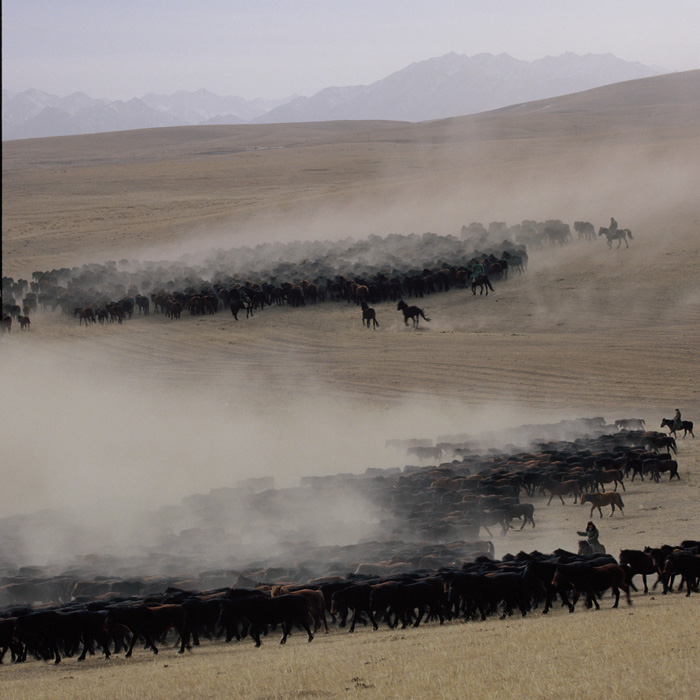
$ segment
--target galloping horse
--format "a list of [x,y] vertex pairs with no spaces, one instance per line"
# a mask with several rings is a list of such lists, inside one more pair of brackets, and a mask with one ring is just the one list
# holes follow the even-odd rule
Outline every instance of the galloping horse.
[[626,238],[633,239],[632,232],[628,229],[618,229],[612,232],[607,228],[600,227],[598,235],[600,236],[605,235],[607,239],[607,244],[610,249],[614,240],[618,240],[618,249],[620,248],[622,241],[624,241],[628,249],[629,245]]
[[487,275],[485,274],[481,274],[471,280],[471,287],[474,296],[476,293],[476,287],[479,286],[480,288],[480,295],[482,295],[485,287],[486,289],[486,296],[488,296],[489,288],[492,292],[496,290],[494,290]]
[[614,491],[599,493],[591,493],[583,494],[581,498],[581,504],[590,503],[592,504],[590,515],[591,518],[595,509],[597,507],[602,518],[602,513],[601,506],[610,505],[611,509],[610,518],[614,514],[616,505],[620,509],[620,513],[624,515],[623,509],[624,504],[619,493]]
[[363,326],[366,323],[367,328],[370,328],[370,323],[373,323],[373,328],[375,329],[379,326],[378,322],[376,318],[376,313],[374,308],[368,306],[366,301],[361,301],[362,312],[362,316]]
[[430,319],[426,317],[422,309],[416,306],[408,306],[403,300],[400,300],[397,306],[397,310],[402,310],[404,317],[405,325],[408,325],[408,319],[410,318],[413,322],[413,327],[416,328],[418,327],[419,318],[421,317],[426,321],[430,322]]
[[669,434],[677,438],[676,432],[681,429],[685,431],[683,437],[684,439],[689,432],[694,439],[693,429],[694,425],[692,421],[680,421],[680,425],[677,429],[676,426],[675,420],[663,418],[661,422],[661,428],[665,427],[669,427]]

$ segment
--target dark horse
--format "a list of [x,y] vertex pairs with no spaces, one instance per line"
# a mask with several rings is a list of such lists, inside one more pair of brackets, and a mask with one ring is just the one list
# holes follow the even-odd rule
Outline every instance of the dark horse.
[[246,310],[246,318],[253,315],[252,305],[243,301],[239,299],[234,299],[230,304],[230,308],[233,316],[236,321],[238,320],[238,315],[239,311]]
[[608,247],[611,248],[613,240],[618,240],[618,249],[620,248],[622,241],[624,241],[628,249],[629,245],[626,238],[633,239],[632,232],[628,229],[619,229],[611,231],[607,228],[600,227],[598,236],[606,235]]
[[374,308],[368,306],[367,301],[361,301],[362,314],[363,326],[366,323],[367,328],[370,328],[370,323],[373,323],[373,328],[375,329],[379,326],[378,322],[376,318],[376,313]]
[[362,325],[367,324],[367,328],[370,328],[370,323],[374,324],[375,331],[379,325],[379,321],[377,321],[377,312],[365,301],[360,302],[362,309]]
[[486,288],[486,296],[488,296],[488,290],[495,291],[490,282],[488,276],[484,274],[481,274],[471,280],[471,285],[472,291],[475,296],[476,292],[476,287],[479,286],[480,288],[480,295],[483,294],[484,288]]
[[578,554],[582,555],[605,554],[606,552],[605,546],[599,543],[597,545],[593,545],[586,540],[579,540],[578,545]]
[[416,306],[408,306],[403,300],[400,300],[397,306],[397,310],[403,311],[405,324],[407,326],[409,317],[413,322],[414,328],[417,328],[420,316],[429,323],[430,319],[426,317],[422,309]]
[[690,433],[693,438],[695,437],[693,431],[694,425],[692,421],[680,421],[680,425],[676,428],[676,422],[672,419],[663,418],[660,427],[669,427],[669,434],[677,438],[676,432],[679,430],[684,430],[683,439]]

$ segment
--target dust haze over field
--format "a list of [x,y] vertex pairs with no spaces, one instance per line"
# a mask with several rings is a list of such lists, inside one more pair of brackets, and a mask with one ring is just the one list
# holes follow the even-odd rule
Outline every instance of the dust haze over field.
[[[2,510],[10,537],[3,542],[3,555],[17,565],[69,564],[80,553],[133,557],[168,546],[179,534],[192,528],[221,528],[215,547],[220,550],[224,538],[231,561],[250,559],[257,550],[270,555],[290,536],[320,545],[341,545],[378,537],[380,513],[353,487],[344,487],[340,482],[321,499],[297,493],[284,510],[268,513],[251,502],[255,493],[273,485],[266,480],[257,486],[255,480],[271,476],[278,490],[298,486],[300,477],[354,473],[423,463],[407,456],[405,448],[386,448],[386,439],[418,436],[432,440],[443,434],[464,439],[467,434],[485,450],[508,441],[501,429],[525,423],[530,412],[498,403],[473,406],[455,399],[437,402],[426,395],[403,399],[396,406],[366,406],[333,394],[332,390],[315,381],[310,367],[305,391],[270,402],[268,385],[234,380],[216,384],[211,377],[180,388],[149,377],[134,377],[123,359],[108,365],[93,349],[74,358],[72,344],[57,343],[50,350],[7,347],[0,375],[4,391],[16,397],[3,419],[3,429],[13,438],[5,444],[5,464],[18,466],[2,491]],[[212,497],[211,490],[242,501],[237,511],[212,512],[210,499],[203,513],[193,494]],[[498,426],[493,435],[479,444],[480,432]],[[188,550],[185,537],[176,546]],[[222,561],[211,552],[210,564]],[[201,550],[199,562],[208,560]],[[527,445],[521,434],[519,444]]]
[[[458,237],[462,224],[557,219],[607,225],[612,215],[635,235],[628,248],[609,250],[601,238],[531,252],[528,272],[504,282],[485,300],[459,289],[420,300],[431,320],[415,332],[404,326],[394,304],[377,304],[379,331],[362,329],[357,308],[344,302],[300,309],[268,308],[236,323],[225,309],[213,317],[135,318],[119,326],[85,328],[57,313],[37,313],[30,333],[2,336],[2,363],[4,459],[0,507],[7,518],[55,508],[66,515],[46,513],[41,531],[32,531],[28,520],[5,521],[14,534],[1,558],[34,565],[96,551],[130,555],[149,547],[185,547],[182,530],[223,527],[228,551],[248,556],[263,543],[269,552],[293,530],[319,543],[354,541],[375,535],[380,522],[365,498],[351,488],[266,518],[245,509],[258,489],[241,485],[242,504],[238,512],[203,513],[188,496],[234,487],[239,480],[274,476],[276,489],[297,485],[299,478],[405,466],[405,452],[385,448],[386,439],[488,434],[483,449],[498,444],[492,429],[588,416],[647,417],[652,428],[678,405],[691,417],[700,413],[700,310],[697,104],[672,112],[667,95],[647,111],[609,107],[616,87],[461,120],[411,125],[385,123],[324,130],[323,125],[280,125],[248,132],[227,127],[14,142],[3,147],[3,275],[30,277],[32,271],[124,260],[171,269],[195,269],[206,280],[220,267],[240,275],[333,253],[333,244],[352,237],[354,242],[429,232]],[[572,527],[550,514],[550,525],[518,542],[523,548],[556,546],[556,531]],[[342,261],[347,266],[391,263],[390,247],[379,261],[370,245]],[[258,143],[282,148],[246,150]],[[670,526],[656,513],[656,529]]]

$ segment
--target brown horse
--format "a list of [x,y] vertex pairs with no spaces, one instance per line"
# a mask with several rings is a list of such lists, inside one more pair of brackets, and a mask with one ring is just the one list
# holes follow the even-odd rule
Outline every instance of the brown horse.
[[407,326],[409,317],[413,322],[413,327],[416,328],[418,327],[419,318],[421,317],[426,321],[430,322],[430,319],[426,317],[422,309],[416,306],[409,306],[402,300],[400,300],[397,305],[397,309],[403,312],[405,324]]
[[620,513],[624,515],[623,509],[624,504],[619,493],[615,491],[610,491],[601,493],[590,493],[584,494],[581,498],[581,504],[590,503],[592,504],[590,515],[591,518],[596,507],[603,518],[602,513],[601,506],[610,505],[611,509],[610,518],[614,514],[616,506],[620,509]]
[[314,627],[314,633],[318,632],[322,623],[325,627],[325,633],[328,634],[329,629],[325,612],[325,605],[323,593],[321,591],[312,589],[297,589],[295,590],[288,586],[277,585],[271,587],[271,597],[276,597],[289,594],[299,596],[305,598],[309,603],[309,613],[313,621]]
[[30,330],[30,323],[31,325],[30,318],[27,316],[23,316],[21,315],[17,317],[20,324],[21,331]]
[[85,324],[87,326],[91,323],[96,323],[96,319],[94,314],[94,310],[90,307],[83,308],[74,308],[73,315],[79,318],[79,325]]
[[623,475],[621,470],[617,469],[610,469],[595,473],[595,478],[598,485],[614,483],[614,489],[616,492],[619,483],[626,492],[626,490],[623,481]]
[[542,483],[539,489],[539,493],[544,494],[548,490],[550,493],[550,498],[547,505],[549,506],[555,495],[560,497],[562,504],[566,504],[563,498],[564,495],[574,495],[574,504],[576,504],[579,497],[581,497],[581,493],[579,484],[575,479],[562,482],[552,481],[546,481]]

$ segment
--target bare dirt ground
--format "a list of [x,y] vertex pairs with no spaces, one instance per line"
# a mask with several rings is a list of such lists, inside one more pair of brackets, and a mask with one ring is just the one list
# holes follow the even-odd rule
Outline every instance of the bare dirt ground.
[[[393,304],[376,305],[380,329],[366,330],[354,305],[326,303],[301,309],[268,308],[236,323],[227,313],[175,321],[152,315],[115,326],[85,328],[57,314],[37,313],[30,332],[2,337],[3,434],[8,436],[0,505],[8,516],[74,501],[98,512],[114,503],[163,505],[249,476],[272,474],[281,480],[406,463],[384,448],[384,439],[467,433],[582,416],[643,417],[652,430],[678,406],[686,418],[700,423],[700,174],[698,71],[663,81],[644,81],[475,117],[418,125],[379,123],[178,129],[8,143],[3,148],[3,275],[30,277],[32,271],[126,258],[162,260],[214,246],[229,247],[269,240],[322,239],[430,231],[455,234],[470,221],[587,220],[604,227],[612,215],[635,235],[628,248],[609,249],[601,239],[531,252],[529,270],[499,285],[487,299],[459,289],[420,301],[431,321],[416,331],[404,326]],[[629,486],[624,517],[605,518],[600,534],[609,551],[699,538],[700,440],[679,440],[680,482]],[[575,547],[575,532],[588,520],[588,508],[538,503],[538,527],[497,542],[497,552]]]

